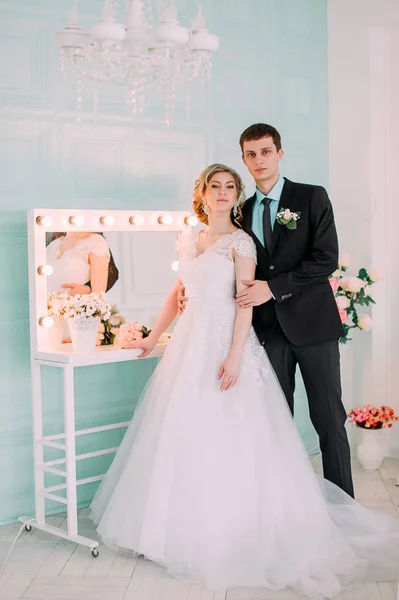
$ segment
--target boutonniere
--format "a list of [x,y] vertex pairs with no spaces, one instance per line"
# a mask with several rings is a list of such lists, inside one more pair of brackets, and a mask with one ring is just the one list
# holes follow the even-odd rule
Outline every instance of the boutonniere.
[[300,218],[301,212],[292,212],[288,209],[281,208],[277,214],[276,217],[277,222],[281,225],[285,225],[288,229],[293,230],[297,228],[297,222]]

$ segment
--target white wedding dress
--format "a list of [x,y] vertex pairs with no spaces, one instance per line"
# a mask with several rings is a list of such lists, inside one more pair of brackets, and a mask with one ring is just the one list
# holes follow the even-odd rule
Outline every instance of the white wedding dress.
[[395,580],[399,564],[399,519],[367,510],[334,485],[316,476],[293,421],[284,397],[265,352],[251,328],[243,356],[239,379],[235,387],[221,393],[217,373],[231,346],[236,311],[235,296],[235,268],[231,254],[233,247],[239,255],[256,258],[256,252],[252,239],[242,230],[222,237],[203,254],[196,256],[195,238],[180,263],[179,272],[189,298],[185,312],[179,319],[164,356],[146,387],[120,448],[91,506],[100,537],[105,544],[122,552],[138,553],[166,567],[171,574],[211,588],[253,586],[277,590],[289,587],[313,598],[333,597],[346,587],[363,579]]

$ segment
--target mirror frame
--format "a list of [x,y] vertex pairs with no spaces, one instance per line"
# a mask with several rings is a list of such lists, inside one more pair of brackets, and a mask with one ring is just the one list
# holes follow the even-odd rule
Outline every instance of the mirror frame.
[[[48,351],[47,342],[47,329],[39,324],[40,317],[45,317],[47,312],[47,276],[39,273],[39,267],[46,265],[46,233],[53,231],[72,231],[81,230],[93,232],[115,232],[156,231],[160,232],[169,231],[180,233],[178,255],[180,259],[185,239],[191,232],[196,220],[190,212],[180,211],[119,210],[107,209],[61,209],[35,208],[28,211],[28,250],[29,288],[30,340],[32,358],[37,358],[39,352],[42,357],[44,353],[55,354]],[[75,225],[71,220],[75,216],[84,217],[83,225]],[[132,224],[132,218],[137,216],[143,220],[142,224]],[[114,220],[113,224],[104,224],[102,220],[106,217],[110,217]],[[167,215],[171,218],[171,222],[163,223],[161,219]],[[49,222],[41,222],[46,218]]]

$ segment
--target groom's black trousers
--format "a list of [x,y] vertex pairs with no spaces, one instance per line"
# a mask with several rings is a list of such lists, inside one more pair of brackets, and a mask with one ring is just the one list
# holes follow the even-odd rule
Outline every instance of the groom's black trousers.
[[338,339],[305,346],[295,346],[289,342],[277,322],[274,329],[264,344],[268,356],[285,395],[292,414],[294,410],[295,371],[298,364],[299,366],[307,393],[310,417],[319,439],[322,456],[324,477],[337,485],[351,496],[354,496],[350,459],[350,450],[345,428],[346,414],[341,397],[340,360]]

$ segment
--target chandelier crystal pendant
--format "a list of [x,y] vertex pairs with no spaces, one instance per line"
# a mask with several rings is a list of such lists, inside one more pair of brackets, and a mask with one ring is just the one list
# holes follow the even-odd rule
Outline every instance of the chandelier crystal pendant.
[[74,0],[73,7],[69,15],[68,23],[57,36],[61,57],[61,69],[66,72],[72,72],[76,79],[76,97],[78,120],[81,114],[82,94],[82,81],[87,80],[92,83],[95,121],[97,116],[99,92],[101,85],[111,82],[124,87],[126,102],[132,105],[133,115],[144,111],[147,89],[154,85],[162,90],[164,94],[166,113],[166,120],[169,124],[174,107],[175,91],[176,82],[182,81],[186,84],[187,102],[187,114],[189,110],[190,84],[197,78],[201,78],[205,83],[210,80],[212,54],[218,49],[219,43],[218,37],[208,32],[201,8],[200,7],[190,30],[179,25],[175,0],[161,13],[159,25],[154,25],[154,9],[151,0],[127,0],[124,23],[117,22],[119,4],[118,0],[106,0],[100,20],[91,26],[87,33],[80,26],[76,0]]

